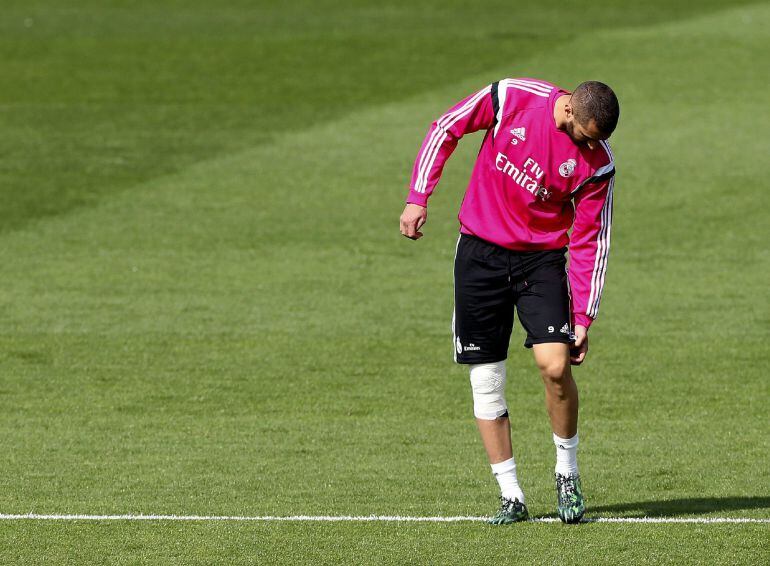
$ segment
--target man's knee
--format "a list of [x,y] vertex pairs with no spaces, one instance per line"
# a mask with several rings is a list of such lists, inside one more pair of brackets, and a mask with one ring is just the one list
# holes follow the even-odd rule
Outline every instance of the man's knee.
[[474,414],[478,419],[491,420],[508,415],[507,406],[504,396],[506,379],[505,360],[497,362],[484,364],[470,365],[470,380],[473,394],[474,406]]
[[560,357],[554,357],[546,360],[539,360],[538,365],[541,375],[547,386],[561,387],[567,383],[572,377],[569,359],[564,359]]

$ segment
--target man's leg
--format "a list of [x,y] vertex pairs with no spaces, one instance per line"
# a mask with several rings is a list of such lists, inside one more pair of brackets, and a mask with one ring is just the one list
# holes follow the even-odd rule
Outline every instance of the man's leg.
[[578,412],[578,394],[577,387],[572,375],[569,357],[569,345],[564,343],[555,343],[542,343],[533,345],[533,351],[536,363],[540,371],[545,387],[545,397],[546,407],[551,423],[553,433],[562,438],[568,439],[573,437],[577,434]]
[[497,362],[470,365],[470,379],[474,405],[474,413],[481,438],[494,474],[499,483],[502,497],[509,499],[517,499],[523,503],[524,497],[517,479],[516,468],[512,453],[510,425],[505,397],[506,373],[505,360]]
[[492,471],[500,488],[501,505],[496,514],[487,521],[491,524],[508,524],[528,520],[528,513],[523,492],[518,482],[516,465],[512,453],[510,435],[510,423],[507,415],[491,420],[475,419],[490,462]]
[[527,332],[525,346],[533,348],[534,357],[545,386],[545,400],[557,450],[557,473],[563,473],[568,469],[577,473],[577,465],[575,455],[577,446],[578,392],[571,372],[570,357],[570,346],[573,340],[570,322],[570,299],[567,273],[565,267],[564,249],[536,253],[526,253],[519,256],[524,276],[517,285],[518,297],[517,306],[519,317]]
[[501,507],[497,514],[490,520],[491,523],[502,524],[525,520],[528,516],[522,490],[518,483],[516,465],[512,454],[510,425],[506,402],[504,397],[506,376],[504,360],[498,362],[470,365],[470,378],[474,404],[474,412],[482,441],[488,456],[493,474],[498,482],[501,494]]
[[577,424],[578,420],[578,394],[577,387],[571,373],[569,357],[569,345],[560,343],[542,343],[533,345],[534,356],[545,385],[546,406],[551,422],[554,443],[556,447],[556,462],[555,471],[558,503],[557,508],[560,518],[567,523],[577,523],[582,518],[585,508],[576,457],[578,442]]
[[519,521],[527,517],[523,494],[517,480],[515,463],[512,455],[510,427],[505,399],[505,363],[513,321],[514,300],[510,285],[508,251],[472,236],[462,235],[459,240],[455,260],[455,310],[453,318],[453,340],[455,351],[455,362],[469,365],[474,411],[480,434],[494,475],[500,487],[502,501],[500,511],[489,521],[495,523],[509,523]]
[[508,415],[489,420],[476,418],[476,421],[480,435],[490,463],[492,465],[508,460],[512,458],[512,450],[510,428],[510,423]]
[[585,509],[578,471],[576,454],[578,442],[578,391],[571,372],[569,349],[573,340],[570,322],[570,305],[568,279],[565,267],[564,250],[555,250],[536,254],[524,254],[520,257],[524,265],[524,277],[517,289],[519,293],[517,304],[519,317],[527,332],[526,346],[531,346],[545,386],[546,407],[550,418],[556,450],[555,476],[557,492],[557,510],[561,519],[568,523],[579,522]]

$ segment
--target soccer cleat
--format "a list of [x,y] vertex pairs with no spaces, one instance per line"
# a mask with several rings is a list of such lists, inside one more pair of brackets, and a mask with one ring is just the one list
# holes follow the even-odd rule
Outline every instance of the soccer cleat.
[[512,500],[500,496],[501,506],[494,516],[487,520],[487,524],[507,524],[524,521],[528,520],[528,512],[525,504],[516,499]]
[[585,511],[585,504],[579,474],[574,474],[564,475],[555,473],[558,505],[557,509],[559,517],[564,523],[571,524],[579,523],[582,518]]

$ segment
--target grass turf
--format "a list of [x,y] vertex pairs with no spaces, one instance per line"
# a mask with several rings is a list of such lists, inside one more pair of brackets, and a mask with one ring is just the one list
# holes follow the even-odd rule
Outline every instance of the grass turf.
[[[755,61],[766,48],[767,6],[749,5],[712,13],[716,1],[694,18],[685,10],[598,4],[585,14],[602,32],[553,25],[560,13],[555,3],[523,12],[443,7],[310,5],[278,8],[237,4],[215,13],[201,5],[87,5],[67,11],[40,3],[10,7],[1,41],[4,71],[19,78],[0,94],[2,224],[1,428],[5,444],[0,511],[8,513],[350,514],[483,514],[493,510],[495,489],[472,423],[466,371],[452,365],[448,330],[456,212],[479,138],[462,141],[431,204],[426,238],[415,244],[398,236],[397,222],[412,161],[429,121],[460,97],[501,76],[536,75],[569,87],[586,78],[605,80],[619,91],[623,114],[613,145],[618,162],[613,249],[601,318],[592,330],[588,364],[576,371],[581,391],[581,469],[592,515],[769,517],[766,405],[768,235],[763,160],[768,151],[767,115],[756,111],[765,86]],[[713,561],[756,563],[769,556],[766,525],[587,525],[568,531],[559,525],[527,525],[501,531],[474,525],[352,525],[60,524],[23,522],[3,525],[0,556],[4,562],[110,560],[373,562],[494,561],[502,547],[532,561],[682,562]],[[553,513],[552,452],[539,382],[517,328],[508,362],[515,451],[532,513]],[[512,21],[531,17],[534,31],[512,31]]]
[[[328,564],[487,564],[514,563],[559,564],[645,564],[762,563],[767,554],[763,552],[767,530],[766,525],[665,525],[585,525],[575,528],[538,524],[530,524],[501,529],[473,525],[353,524],[249,524],[197,523],[185,524],[163,522],[152,524],[115,524],[75,523],[47,525],[24,523],[4,527],[0,540],[13,546],[3,557],[23,563],[79,563],[250,564],[295,563]],[[26,547],[35,547],[36,555],[31,557]]]

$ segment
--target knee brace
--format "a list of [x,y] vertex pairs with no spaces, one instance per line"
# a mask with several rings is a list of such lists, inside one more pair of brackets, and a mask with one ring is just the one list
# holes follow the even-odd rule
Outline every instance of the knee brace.
[[507,407],[504,395],[506,379],[506,373],[505,360],[497,362],[484,364],[470,365],[470,379],[474,403],[474,414],[478,419],[491,420],[508,415]]

